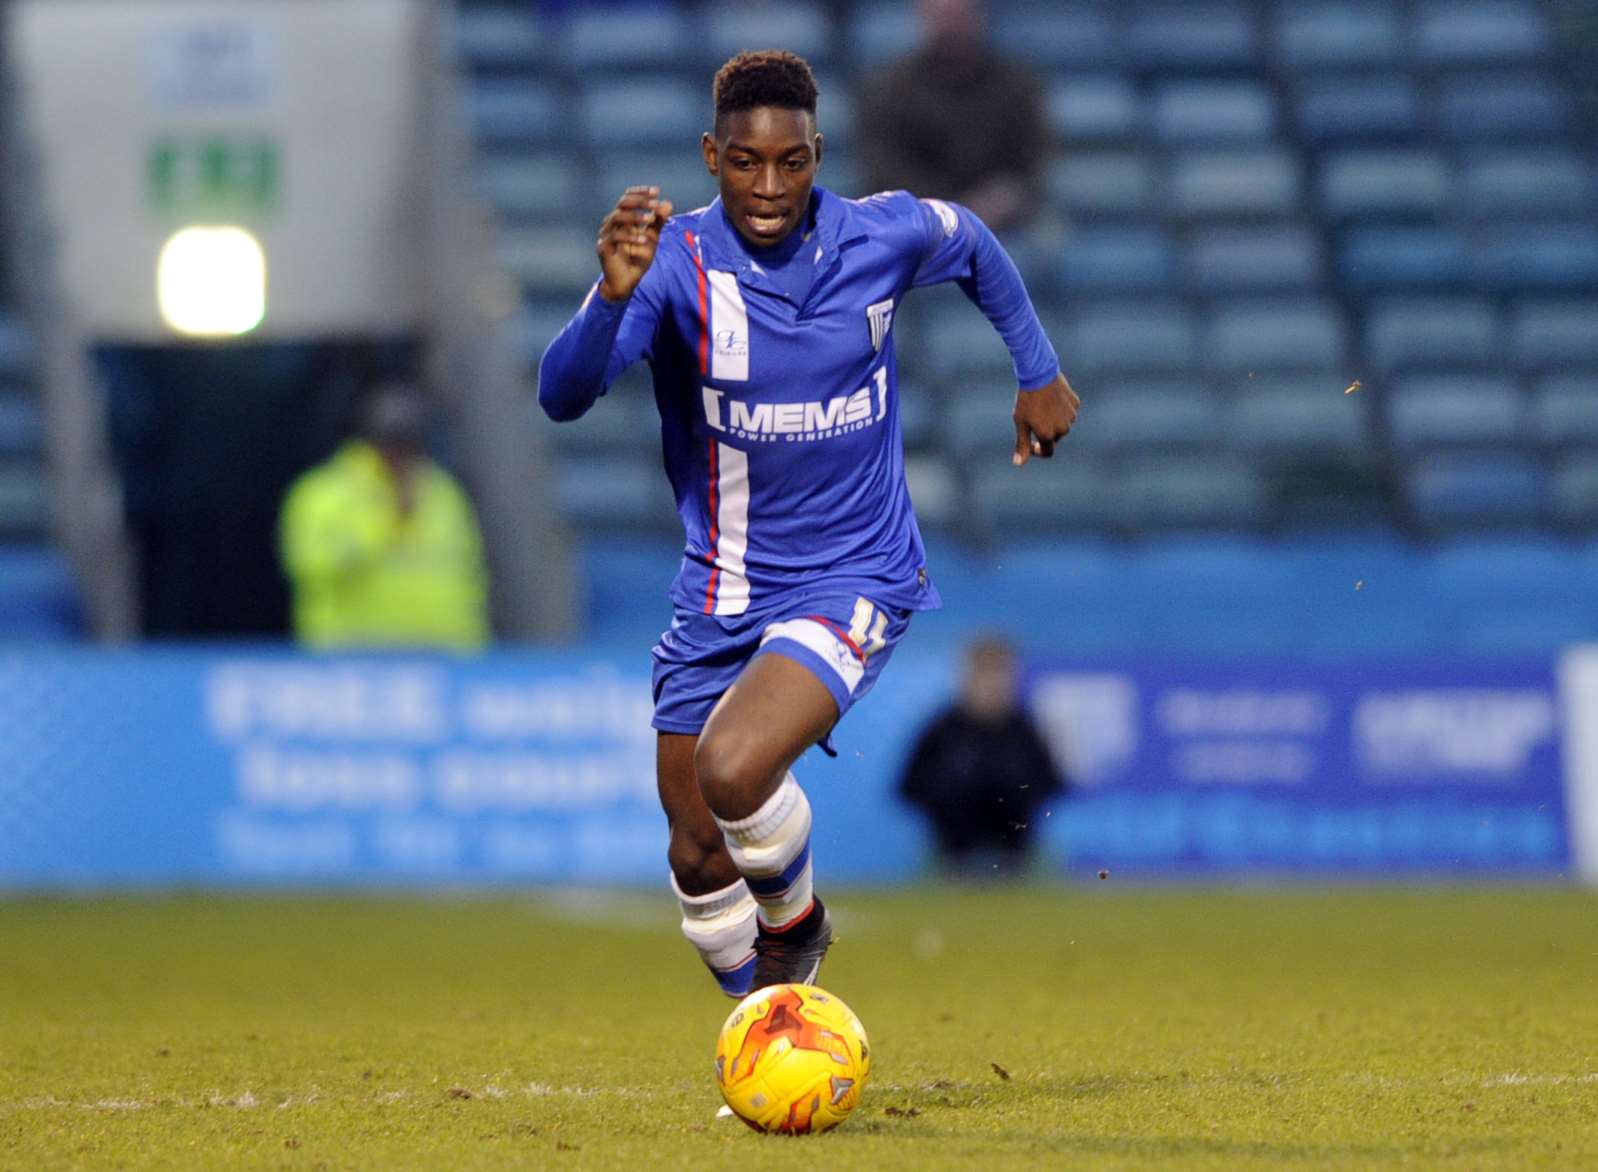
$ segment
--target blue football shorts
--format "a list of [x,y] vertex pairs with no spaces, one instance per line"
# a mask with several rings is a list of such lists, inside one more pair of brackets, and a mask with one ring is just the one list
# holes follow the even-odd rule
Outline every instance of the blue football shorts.
[[[779,600],[735,618],[680,611],[653,650],[654,729],[666,732],[692,734],[700,733],[716,703],[756,655],[780,654],[808,668],[835,698],[840,718],[871,689],[897,644],[909,628],[912,611],[880,605],[852,592]],[[835,753],[828,738],[820,743],[825,752]]]

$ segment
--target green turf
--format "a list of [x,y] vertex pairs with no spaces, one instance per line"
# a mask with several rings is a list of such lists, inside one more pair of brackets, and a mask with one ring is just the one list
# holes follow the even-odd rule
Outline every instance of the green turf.
[[1120,889],[1112,882],[1087,889],[834,893],[840,939],[822,981],[859,1011],[874,1041],[875,1077],[856,1116],[836,1133],[803,1139],[765,1138],[711,1117],[718,1102],[709,1074],[712,1038],[727,1008],[677,937],[670,899],[638,895],[477,900],[211,899],[0,902],[0,1168],[806,1168],[1056,1167],[1173,1169],[1598,1167],[1598,897],[1563,891],[1168,892]]

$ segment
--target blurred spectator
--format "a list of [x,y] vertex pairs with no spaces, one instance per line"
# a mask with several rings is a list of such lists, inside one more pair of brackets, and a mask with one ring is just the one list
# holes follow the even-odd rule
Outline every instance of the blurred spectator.
[[1013,875],[1025,868],[1032,837],[1032,821],[1038,810],[1066,788],[1035,723],[1019,702],[1018,668],[1013,648],[1000,638],[982,638],[968,648],[958,701],[934,718],[919,735],[899,784],[900,797],[924,811],[932,823],[943,864],[956,873]]
[[361,407],[358,433],[321,465],[305,473],[289,491],[281,515],[282,559],[294,591],[294,627],[299,640],[310,647],[434,647],[461,650],[479,649],[487,640],[486,580],[479,529],[469,499],[451,475],[423,452],[427,410],[421,394],[405,384],[386,384],[368,397]]
[[965,204],[996,231],[1022,226],[1039,210],[1042,174],[1049,148],[1045,110],[1038,81],[1028,69],[995,53],[988,40],[982,0],[919,0],[924,42],[917,52],[890,68],[882,79],[863,93],[860,119],[869,191],[904,188],[920,196],[948,198]]

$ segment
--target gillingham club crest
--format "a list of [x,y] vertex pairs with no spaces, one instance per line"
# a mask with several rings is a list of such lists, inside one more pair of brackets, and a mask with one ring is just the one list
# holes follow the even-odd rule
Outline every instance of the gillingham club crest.
[[866,310],[874,352],[880,351],[891,325],[894,308],[894,300],[890,298],[869,306]]

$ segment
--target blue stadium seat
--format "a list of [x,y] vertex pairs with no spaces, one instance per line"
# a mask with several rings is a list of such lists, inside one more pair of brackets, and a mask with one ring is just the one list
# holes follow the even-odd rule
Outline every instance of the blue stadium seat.
[[[566,227],[509,228],[501,233],[496,253],[500,267],[522,283],[531,295],[562,296],[579,299],[587,293],[599,276],[599,267],[592,236],[576,233]],[[576,300],[572,301],[572,313],[576,307]]]
[[1533,396],[1530,413],[1532,433],[1540,443],[1552,446],[1563,446],[1581,444],[1598,447],[1598,369],[1550,375],[1540,382]]
[[568,154],[545,151],[534,154],[490,155],[482,158],[478,166],[477,179],[479,192],[506,218],[516,220],[575,218],[588,215],[593,209],[586,176],[576,161]]
[[687,211],[708,204],[716,195],[716,183],[709,175],[699,153],[691,149],[664,150],[621,149],[602,152],[596,156],[599,206],[592,210],[602,215],[630,186],[646,184],[660,187],[663,196],[672,200],[676,211]]
[[810,0],[760,0],[760,2],[714,3],[704,11],[705,48],[708,61],[717,66],[739,52],[755,49],[780,48],[799,54],[816,66],[825,66],[830,53],[831,32],[826,10]]
[[553,426],[543,422],[541,408],[532,406],[536,426],[549,428],[554,448],[561,453],[577,457],[595,453],[630,454],[639,459],[651,460],[660,451],[660,424],[647,365],[638,363],[623,373],[604,396],[580,419]]
[[1598,297],[1576,299],[1528,300],[1517,303],[1511,312],[1510,349],[1517,362],[1524,366],[1541,367],[1563,364],[1598,365]]
[[466,88],[466,107],[475,137],[480,146],[518,146],[562,143],[570,137],[572,127],[568,123],[566,103],[562,94],[550,85],[519,78],[484,78],[474,82]]
[[1046,183],[1051,201],[1069,215],[1081,218],[1134,216],[1147,213],[1154,206],[1155,176],[1152,160],[1141,152],[1093,152],[1074,152],[1051,163],[1046,175]]
[[1058,275],[1062,288],[1069,292],[1113,290],[1165,290],[1175,282],[1177,265],[1175,250],[1166,232],[1158,227],[1139,226],[1135,227],[1085,228],[1069,233],[1060,252]]
[[1258,61],[1259,47],[1252,16],[1243,5],[1194,0],[1190,3],[1141,5],[1134,10],[1128,36],[1129,53],[1135,64],[1146,69],[1196,69],[1249,67]]
[[[854,90],[843,78],[830,75],[818,75],[817,126],[824,137],[827,150],[826,166],[829,170],[840,161],[839,148],[851,152],[858,128],[858,114]],[[825,185],[832,187],[829,174],[824,181]]]
[[944,442],[956,458],[974,467],[980,467],[984,459],[992,459],[1014,450],[1015,429],[1003,384],[993,383],[984,385],[972,385],[945,399],[940,415]]
[[1441,212],[1448,202],[1450,182],[1448,166],[1440,155],[1430,150],[1378,149],[1342,151],[1326,156],[1321,164],[1318,187],[1321,207],[1326,215],[1339,220],[1374,218],[1390,219],[1414,216],[1429,217]]
[[1261,472],[1252,462],[1225,456],[1199,457],[1195,456],[1135,462],[1117,480],[1112,508],[1123,524],[1135,529],[1175,527],[1249,528],[1268,520],[1268,491]]
[[1446,135],[1463,142],[1523,142],[1529,140],[1564,140],[1571,134],[1572,115],[1568,98],[1551,77],[1542,75],[1484,76],[1472,73],[1442,82],[1438,105],[1440,127]]
[[939,412],[942,404],[928,388],[900,379],[898,385],[901,431],[905,446],[912,450],[926,447],[935,442]]
[[1000,447],[995,458],[980,464],[973,478],[973,497],[977,511],[1002,541],[1017,535],[1035,535],[1039,529],[1097,529],[1107,525],[1112,495],[1103,468],[1090,458],[1055,459],[1031,462],[1023,471],[1005,466],[1002,456],[1007,449]]
[[0,544],[0,641],[10,642],[75,639],[83,634],[83,615],[74,573],[64,559],[52,548],[34,544]]
[[455,29],[456,56],[469,70],[508,69],[531,69],[543,63],[551,32],[527,5],[495,5],[491,6],[460,6],[457,10]]
[[1410,505],[1418,520],[1442,528],[1488,523],[1529,525],[1539,523],[1548,514],[1548,479],[1540,463],[1526,456],[1495,451],[1479,453],[1439,453],[1420,458],[1410,470],[1405,482]]
[[1365,396],[1346,394],[1346,375],[1322,374],[1312,376],[1256,378],[1245,383],[1232,403],[1224,430],[1227,441],[1241,450],[1264,453],[1320,453],[1330,451],[1356,451],[1370,446]]
[[1396,63],[1404,44],[1398,18],[1391,4],[1380,0],[1335,0],[1328,2],[1295,0],[1277,5],[1277,46],[1282,59],[1293,68],[1371,68]]
[[682,152],[692,153],[711,118],[709,94],[681,79],[635,77],[609,78],[604,83],[588,89],[583,98],[581,122],[588,141],[598,149],[621,147],[646,147],[665,148],[675,143]]
[[1414,57],[1427,65],[1460,65],[1533,60],[1546,54],[1550,47],[1549,33],[1536,6],[1511,0],[1436,0],[1421,6],[1415,16]]
[[1070,437],[1071,451],[1129,449],[1140,452],[1155,448],[1206,447],[1214,445],[1221,437],[1224,415],[1221,401],[1212,389],[1194,378],[1138,381],[1099,380],[1090,404]]
[[1256,298],[1219,303],[1212,312],[1207,337],[1207,360],[1216,369],[1235,372],[1335,367],[1344,361],[1347,351],[1345,329],[1337,308],[1320,298]]
[[10,538],[26,538],[41,537],[47,532],[49,523],[49,497],[48,480],[42,463],[35,459],[13,458],[0,461],[0,535]]
[[1301,133],[1310,142],[1318,144],[1358,141],[1377,141],[1412,138],[1420,131],[1421,103],[1413,83],[1405,78],[1382,75],[1375,77],[1315,81],[1302,87],[1298,103],[1298,116]]
[[1507,149],[1481,153],[1467,159],[1461,169],[1459,185],[1461,208],[1468,215],[1485,219],[1578,216],[1597,206],[1591,165],[1574,151],[1562,146],[1542,149]]
[[1054,2],[1041,6],[1023,0],[994,4],[988,18],[995,46],[1007,55],[1042,66],[1080,65],[1101,67],[1119,60],[1122,55],[1120,31],[1112,13],[1095,4]]
[[587,455],[579,459],[562,460],[557,470],[555,496],[561,516],[577,526],[634,529],[641,527],[664,528],[676,522],[671,490],[657,460],[643,457]]
[[1056,136],[1066,142],[1094,142],[1115,141],[1132,137],[1140,129],[1140,109],[1136,92],[1129,78],[1114,74],[1081,74],[1053,78],[1046,89],[1046,107],[1051,128]]
[[1190,312],[1175,303],[1150,299],[1129,302],[1096,301],[1067,315],[1063,330],[1049,332],[1061,354],[1066,355],[1070,371],[1086,374],[1113,369],[1131,372],[1170,371],[1191,375],[1197,356],[1197,330]]
[[1489,288],[1511,291],[1559,290],[1584,291],[1598,288],[1598,229],[1583,222],[1502,228],[1489,234],[1476,254],[1480,281]]
[[1558,462],[1553,473],[1552,496],[1554,514],[1560,522],[1576,527],[1590,528],[1598,524],[1598,449],[1589,449],[1570,455]]
[[906,485],[915,509],[918,521],[923,528],[947,526],[956,521],[964,522],[969,517],[960,481],[942,454],[928,453],[924,454],[907,454],[905,461]]
[[1210,227],[1193,230],[1186,249],[1186,266],[1189,282],[1202,294],[1243,292],[1306,288],[1320,285],[1322,278],[1320,250],[1316,235],[1300,224],[1269,227]]
[[920,37],[919,28],[913,7],[894,0],[878,0],[874,3],[862,3],[855,6],[850,14],[846,40],[855,62],[862,67],[881,67],[916,50]]
[[[566,298],[546,298],[524,303],[516,319],[516,332],[520,342],[521,352],[526,355],[528,368],[535,373],[546,345],[562,330],[578,309],[581,300]],[[597,281],[597,270],[592,278]]]
[[920,338],[920,350],[930,370],[939,378],[951,382],[975,380],[979,383],[1013,381],[1013,363],[1005,346],[985,317],[968,302],[950,300],[930,307],[927,316],[927,328]]
[[1453,229],[1437,226],[1356,227],[1345,233],[1339,253],[1339,271],[1344,282],[1354,289],[1441,288],[1460,285],[1469,279],[1472,265],[1470,250],[1464,235]]
[[1484,298],[1461,296],[1393,299],[1375,303],[1367,314],[1365,351],[1369,360],[1381,371],[1417,366],[1461,366],[1486,364],[1502,359],[1502,331],[1492,305]]
[[1499,376],[1423,374],[1403,379],[1389,389],[1385,399],[1390,437],[1397,448],[1409,450],[1452,445],[1518,445],[1524,438],[1523,407],[1518,390],[1511,380]]
[[688,15],[674,5],[652,4],[629,4],[624,6],[577,10],[568,17],[564,47],[564,59],[577,71],[587,77],[605,76],[607,82],[615,79],[609,75],[617,68],[645,67],[667,69],[691,61],[699,36]]
[[0,391],[0,457],[24,456],[38,459],[44,454],[44,425],[39,403],[30,395]]
[[1188,152],[1174,157],[1166,187],[1170,213],[1185,218],[1284,216],[1293,214],[1300,204],[1300,179],[1298,165],[1291,153],[1280,149],[1260,149],[1245,151]]
[[1276,110],[1271,93],[1261,83],[1244,80],[1184,80],[1159,83],[1154,91],[1150,107],[1150,124],[1156,139],[1171,145],[1260,142],[1273,138],[1277,129]]

